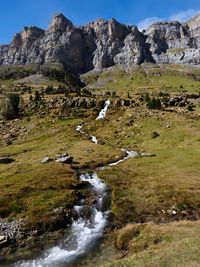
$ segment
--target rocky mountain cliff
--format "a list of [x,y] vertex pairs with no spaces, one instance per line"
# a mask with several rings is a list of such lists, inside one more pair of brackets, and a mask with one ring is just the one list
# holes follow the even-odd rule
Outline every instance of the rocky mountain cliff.
[[84,26],[76,27],[61,13],[54,15],[46,31],[33,26],[28,27],[24,27],[21,33],[15,34],[10,45],[0,45],[0,65],[14,65],[12,64],[26,65],[35,63],[41,65],[49,63],[61,63],[66,69],[78,74],[87,72],[94,69],[99,70],[116,64],[120,68],[130,71],[132,67],[143,62],[179,64],[200,64],[200,14],[185,23],[179,23],[178,21],[168,22],[160,22],[153,24],[141,33],[136,26],[132,26],[121,24],[113,19],[108,20],[98,19]]

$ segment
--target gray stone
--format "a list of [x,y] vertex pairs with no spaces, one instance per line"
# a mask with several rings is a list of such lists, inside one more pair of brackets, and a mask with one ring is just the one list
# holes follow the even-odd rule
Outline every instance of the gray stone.
[[85,150],[86,153],[93,152],[96,150],[89,148]]
[[40,162],[43,164],[47,163],[52,161],[53,160],[48,157],[46,157]]
[[56,155],[57,160],[58,159],[63,158],[68,156],[69,154],[67,152],[63,154],[60,154]]
[[6,244],[8,241],[8,239],[6,235],[0,235],[0,245]]
[[67,164],[72,164],[73,162],[73,157],[68,157],[70,156],[66,157],[63,157],[56,160],[54,161]]

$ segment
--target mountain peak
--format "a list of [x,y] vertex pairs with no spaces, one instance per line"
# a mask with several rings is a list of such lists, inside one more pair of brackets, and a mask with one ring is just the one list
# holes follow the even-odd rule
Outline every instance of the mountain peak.
[[47,30],[45,31],[50,32],[54,32],[58,31],[62,33],[63,32],[64,32],[68,29],[73,29],[74,27],[71,21],[66,18],[62,13],[58,13],[54,15],[51,20],[50,25],[49,23]]

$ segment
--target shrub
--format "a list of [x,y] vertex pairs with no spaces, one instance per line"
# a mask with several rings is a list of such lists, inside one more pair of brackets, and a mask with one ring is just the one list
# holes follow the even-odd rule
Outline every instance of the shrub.
[[190,105],[188,105],[187,108],[188,111],[193,111],[194,110],[192,106]]
[[12,141],[8,140],[6,143],[8,146],[11,145],[12,145]]
[[152,139],[154,139],[160,136],[156,131],[152,133]]
[[113,91],[112,93],[112,97],[115,97],[116,95],[116,91]]

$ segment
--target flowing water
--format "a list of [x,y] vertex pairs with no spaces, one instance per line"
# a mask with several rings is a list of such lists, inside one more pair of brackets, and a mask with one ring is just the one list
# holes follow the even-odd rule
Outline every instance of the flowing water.
[[[58,245],[44,252],[40,258],[28,261],[21,261],[13,266],[20,267],[34,267],[65,266],[70,266],[73,262],[78,260],[82,256],[87,254],[97,243],[103,235],[105,228],[108,223],[108,218],[110,210],[110,192],[107,186],[102,180],[98,178],[98,174],[97,171],[82,173],[79,176],[80,181],[84,181],[90,184],[95,195],[95,199],[88,207],[88,199],[82,199],[74,208],[78,215],[78,219],[73,221],[70,232],[60,241]],[[130,157],[135,157],[138,153],[133,151],[124,150],[122,151],[126,151],[126,156],[122,159],[118,161],[108,164],[111,166],[116,165]],[[105,118],[110,102],[111,101],[107,100],[104,107],[100,112],[96,120]],[[87,123],[77,126],[76,130],[83,134],[86,134],[81,130],[83,126],[87,124]],[[97,137],[89,135],[92,142],[97,143]],[[101,167],[102,170],[105,167]]]
[[97,120],[105,118],[106,114],[107,111],[110,104],[110,100],[106,100],[108,101],[105,101],[104,107],[100,112],[97,118],[95,119]]

